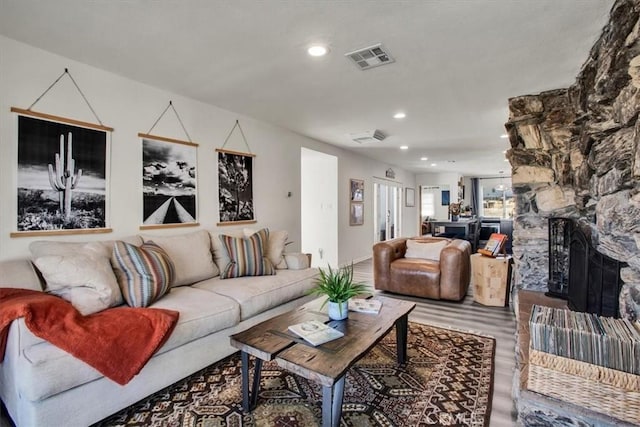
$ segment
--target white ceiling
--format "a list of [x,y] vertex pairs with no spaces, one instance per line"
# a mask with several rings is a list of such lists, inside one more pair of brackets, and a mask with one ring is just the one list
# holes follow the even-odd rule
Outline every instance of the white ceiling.
[[[507,101],[510,97],[570,86],[608,18],[614,0],[350,0],[340,1],[318,0],[142,0],[138,1],[80,0],[0,0],[0,34],[44,49],[158,87],[287,128],[316,139],[344,147],[392,165],[420,173],[450,171],[469,176],[494,176],[502,169],[509,169],[502,152],[509,148],[507,139],[500,139],[508,116]],[[395,63],[361,72],[343,54],[381,41],[395,59]],[[382,142],[360,145],[348,139],[348,134],[377,129],[389,136]],[[305,54],[308,45],[320,42],[329,45],[330,54],[316,59]],[[408,117],[399,121],[391,116],[398,111],[405,111]],[[407,144],[410,150],[400,151],[398,146]]]

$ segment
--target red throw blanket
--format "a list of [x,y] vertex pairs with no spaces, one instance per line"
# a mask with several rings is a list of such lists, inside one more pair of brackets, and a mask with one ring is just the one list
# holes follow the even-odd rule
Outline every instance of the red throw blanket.
[[151,357],[165,342],[175,327],[179,316],[179,312],[162,309],[119,307],[106,310],[84,317],[68,302],[61,298],[38,291],[12,288],[0,288],[0,362],[4,357],[9,324],[17,318],[24,317],[27,326],[33,334],[49,342],[91,366],[120,385],[126,384],[139,372]]

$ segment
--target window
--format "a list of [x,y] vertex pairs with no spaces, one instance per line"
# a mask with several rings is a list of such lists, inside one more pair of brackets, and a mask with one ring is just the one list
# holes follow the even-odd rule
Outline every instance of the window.
[[423,219],[428,218],[435,218],[435,205],[436,193],[439,193],[439,187],[434,187],[422,186],[421,189],[421,216]]
[[513,218],[515,209],[515,199],[512,191],[510,179],[498,178],[485,178],[480,181],[481,189],[480,201],[481,203],[481,216],[486,217],[494,217],[506,219]]

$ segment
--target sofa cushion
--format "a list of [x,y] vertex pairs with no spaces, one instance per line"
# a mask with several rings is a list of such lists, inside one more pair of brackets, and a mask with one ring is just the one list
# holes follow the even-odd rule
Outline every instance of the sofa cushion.
[[175,277],[174,266],[167,253],[159,246],[150,240],[139,247],[123,242],[116,242],[113,249],[112,263],[123,298],[130,307],[147,307],[168,292]]
[[[84,253],[89,246],[92,252],[100,255],[106,258],[110,258],[112,253],[113,247],[116,240],[101,240],[103,241],[87,242],[41,241],[35,241],[29,244],[29,249],[33,258],[37,258],[42,256],[59,255],[74,255],[80,253]],[[118,240],[138,246],[143,243],[142,239],[138,236],[128,236]]]
[[108,257],[103,256],[103,246],[98,243],[88,243],[81,246],[77,253],[64,255],[49,255],[37,257],[33,261],[41,273],[46,282],[45,291],[61,297],[70,302],[82,315],[88,315],[122,303],[122,296]]
[[[229,298],[209,292],[189,287],[174,288],[162,299],[153,304],[151,308],[161,308],[180,311],[178,323],[166,343],[158,350],[157,354],[163,353],[202,337],[237,324],[239,317],[239,305]],[[100,373],[88,365],[47,342],[43,342],[27,348],[24,352],[24,363],[31,365],[22,367],[21,372],[25,376],[24,387],[19,392],[30,401],[37,401],[81,385],[102,377]]]
[[[160,308],[179,311],[180,317],[177,326],[167,341],[158,352],[158,354],[165,352],[184,344],[207,335],[235,325],[240,322],[240,308],[237,302],[230,298],[192,287],[181,287],[172,289],[170,293],[152,305],[152,308]],[[219,280],[217,277],[209,280]]]
[[195,232],[171,236],[151,236],[143,235],[142,238],[146,242],[151,240],[165,250],[174,264],[176,277],[173,286],[177,286],[190,285],[199,281],[208,279],[220,273],[213,260],[211,252],[211,244],[207,230],[201,230]]
[[[288,240],[288,232],[285,230],[272,230],[266,229],[269,231],[268,240],[265,249],[265,255],[276,269],[284,269],[288,268],[287,264],[284,257],[284,252],[287,240]],[[261,230],[246,228],[242,230],[246,238]]]
[[400,258],[393,261],[390,265],[390,278],[393,292],[409,295],[414,295],[429,298],[440,299],[440,280],[441,278],[440,265],[438,261],[416,258]]
[[271,262],[264,254],[264,248],[269,236],[268,229],[263,229],[247,237],[236,237],[221,235],[220,238],[224,244],[230,259],[229,263],[226,267],[221,269],[220,275],[221,279],[234,278],[246,276],[257,276],[272,275],[276,273]]
[[276,274],[271,276],[243,277],[232,280],[223,280],[215,278],[196,284],[192,287],[217,293],[231,298],[240,304],[240,319],[244,320],[269,309],[305,295],[311,289],[318,274],[318,270],[314,268],[300,270],[278,270]]
[[450,242],[446,240],[435,242],[425,242],[413,239],[407,239],[406,243],[407,249],[406,248],[405,258],[414,258],[427,259],[436,261],[440,261],[440,253]]

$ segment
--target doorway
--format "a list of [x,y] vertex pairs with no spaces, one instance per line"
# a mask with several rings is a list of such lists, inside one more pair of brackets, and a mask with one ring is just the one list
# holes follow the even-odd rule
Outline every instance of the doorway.
[[388,181],[374,179],[374,242],[378,242],[392,239],[401,235],[401,207],[401,184]]
[[338,157],[309,149],[301,148],[301,252],[312,254],[312,267],[325,267],[329,265],[338,266],[338,220],[337,209]]

